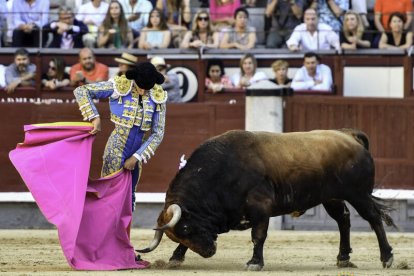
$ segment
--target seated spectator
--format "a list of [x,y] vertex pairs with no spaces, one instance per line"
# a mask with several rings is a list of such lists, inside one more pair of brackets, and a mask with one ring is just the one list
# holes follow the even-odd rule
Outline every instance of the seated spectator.
[[394,12],[399,12],[406,15],[406,19],[404,22],[403,30],[410,30],[411,28],[413,7],[412,0],[376,0],[375,3],[374,10],[375,14],[374,21],[376,27],[379,32],[390,31],[389,25],[388,24],[390,15]]
[[315,10],[310,8],[305,11],[304,16],[304,22],[296,27],[295,28],[291,36],[286,43],[290,51],[295,51],[328,50],[332,48],[338,50],[340,49],[339,38],[337,34],[333,31],[331,27],[323,23],[319,23],[317,14]]
[[202,47],[213,48],[218,48],[219,42],[219,38],[218,33],[213,31],[210,20],[208,11],[201,10],[195,14],[192,25],[192,30],[186,33],[182,42],[180,48],[194,48],[198,49]]
[[234,23],[234,15],[235,11],[239,8],[241,4],[241,0],[210,0],[210,6],[209,10],[211,18],[212,24],[216,31],[221,31],[227,28],[230,28]]
[[164,15],[169,26],[174,25],[183,26],[188,27],[191,22],[191,15],[190,0],[175,1],[173,0],[156,0],[156,8],[161,11]]
[[324,90],[331,91],[333,82],[331,69],[326,65],[320,63],[320,58],[316,53],[312,52],[307,52],[304,56],[304,64],[296,73],[292,81],[291,86],[294,90]]
[[283,60],[275,60],[277,61],[273,62],[271,66],[275,77],[272,79],[268,79],[272,82],[281,87],[290,87],[291,85],[292,79],[288,78],[288,70],[289,64],[287,61]]
[[112,0],[109,5],[109,7],[103,22],[99,27],[98,38],[97,44],[99,48],[132,48],[133,44],[133,36],[132,31],[129,26],[126,19],[122,6],[117,0]]
[[115,61],[118,62],[118,66],[119,70],[117,74],[119,76],[124,75],[128,70],[133,68],[137,63],[138,62],[138,58],[135,56],[131,54],[123,52],[120,58],[114,58]]
[[159,56],[153,56],[155,57],[151,58],[150,62],[156,67],[157,71],[164,75],[165,80],[163,84],[161,85],[163,89],[167,92],[168,96],[168,102],[178,103],[182,101],[179,83],[179,78],[177,74],[173,72],[167,72],[167,68],[171,67],[169,66],[171,65],[166,64],[165,59]]
[[279,1],[277,0],[268,0],[266,8],[265,13],[266,18],[271,21],[271,27],[267,36],[266,41],[266,48],[282,48],[285,44],[287,40],[291,35],[294,28],[301,23],[301,21],[303,10],[304,0]]
[[59,10],[59,20],[50,22],[44,26],[44,30],[45,34],[52,33],[52,40],[48,47],[51,48],[71,49],[74,48],[83,48],[84,46],[82,39],[83,35],[88,34],[88,29],[86,25],[82,22],[74,18],[73,11],[68,7],[62,6]]
[[94,48],[96,45],[98,34],[98,28],[102,23],[109,8],[109,4],[101,0],[92,0],[80,6],[77,14],[76,15],[76,19],[83,22],[84,24],[88,26],[88,34],[83,35],[83,42],[86,47],[90,48]]
[[235,48],[241,50],[245,50],[254,48],[256,41],[256,32],[254,27],[248,26],[248,22],[249,14],[246,8],[242,7],[235,10],[234,16],[235,22],[234,27],[224,32],[224,35],[220,44],[220,48],[225,49]]
[[343,30],[340,35],[340,41],[342,49],[353,49],[370,48],[371,44],[369,35],[364,32],[364,28],[363,23],[360,16],[354,11],[350,10],[345,13],[344,20]]
[[156,0],[156,8],[161,11],[166,19],[167,25],[171,32],[171,40],[173,48],[179,48],[183,38],[190,26],[191,20],[191,13],[190,0],[179,0],[181,1],[173,0]]
[[328,25],[338,34],[342,29],[343,16],[345,12],[349,9],[349,0],[329,0],[331,1],[323,0],[318,0],[317,2],[316,11],[319,15],[319,22],[324,23]]
[[149,14],[153,8],[153,6],[151,2],[147,0],[120,0],[127,20],[129,25],[134,34],[134,38],[138,37],[141,31],[148,23],[149,18]]
[[66,0],[49,0],[49,19],[48,17],[49,22],[54,21],[58,21],[59,10],[61,6],[62,7],[65,6],[66,2]]
[[6,69],[5,74],[5,79],[6,85],[5,89],[8,94],[14,93],[16,88],[19,86],[29,86],[34,87],[35,83],[34,79],[36,71],[36,65],[30,63],[29,54],[27,50],[23,48],[15,50],[14,59],[14,63],[10,64]]
[[404,25],[406,21],[405,15],[399,12],[395,12],[390,15],[388,25],[390,32],[383,32],[379,44],[379,48],[384,49],[407,49],[411,47],[413,43],[413,33],[410,31],[404,31]]
[[96,61],[94,54],[90,48],[82,48],[79,53],[79,63],[73,65],[70,70],[70,74],[71,86],[76,86],[108,80],[109,68],[105,65]]
[[208,63],[206,73],[205,85],[206,89],[210,90],[214,93],[222,92],[223,90],[234,87],[232,83],[228,77],[225,74],[223,62],[219,59],[212,59],[214,60],[209,60]]
[[263,80],[267,80],[268,78],[265,73],[260,71],[256,71],[257,67],[257,61],[253,54],[250,53],[243,56],[240,61],[240,72],[232,75],[230,79],[233,85],[237,88],[246,88],[252,84]]
[[163,13],[156,8],[150,12],[150,16],[149,21],[147,26],[142,29],[142,32],[139,38],[139,48],[147,50],[159,48],[168,48],[170,44],[171,40],[171,33],[168,27]]
[[11,14],[12,20],[12,24],[11,28],[13,29],[12,47],[40,47],[43,43],[40,39],[40,31],[42,27],[48,22],[49,10],[49,0],[14,0],[12,6],[12,10]]
[[55,57],[49,61],[49,65],[47,73],[42,74],[42,83],[43,87],[53,90],[56,90],[60,88],[68,86],[70,83],[70,75],[65,72],[65,68],[66,66],[64,61],[63,58],[59,57]]

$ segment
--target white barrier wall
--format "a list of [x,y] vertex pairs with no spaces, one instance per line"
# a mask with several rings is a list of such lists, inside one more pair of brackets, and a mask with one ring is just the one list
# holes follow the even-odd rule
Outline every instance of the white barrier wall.
[[391,98],[403,98],[404,94],[404,67],[344,67],[344,96],[353,97],[368,97]]

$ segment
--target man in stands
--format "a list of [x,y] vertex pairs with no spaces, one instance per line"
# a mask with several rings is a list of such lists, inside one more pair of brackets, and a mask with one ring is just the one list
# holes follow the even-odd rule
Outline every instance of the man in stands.
[[11,28],[13,29],[12,47],[40,47],[40,29],[48,22],[49,10],[49,0],[14,0],[12,6],[12,10],[11,14],[12,20],[12,24]]
[[340,50],[340,45],[338,36],[333,30],[330,26],[324,23],[319,23],[317,14],[315,9],[310,8],[305,11],[304,16],[304,22],[296,27],[293,32],[286,44],[291,51],[300,51],[298,50],[307,51],[326,50],[333,49]]
[[82,39],[84,34],[88,33],[88,29],[86,25],[82,22],[74,18],[74,14],[71,8],[65,6],[61,6],[59,10],[59,20],[48,23],[44,27],[45,34],[52,33],[52,40],[48,47],[51,48],[72,49],[73,48],[83,48],[84,46]]
[[105,65],[96,61],[94,54],[90,48],[83,48],[79,53],[79,63],[73,65],[70,70],[70,74],[71,86],[78,86],[90,83],[104,81],[108,80],[109,68]]
[[292,81],[291,86],[294,90],[317,90],[332,91],[332,73],[330,68],[326,65],[320,63],[320,57],[316,53],[312,52],[307,52],[304,56],[304,64],[296,73]]
[[154,65],[158,72],[162,74],[163,75],[165,79],[163,84],[161,85],[163,89],[167,92],[168,96],[168,102],[176,102],[174,103],[182,102],[181,93],[179,83],[179,78],[177,74],[173,72],[167,72],[167,70],[170,66],[170,65],[166,63],[164,58],[159,56],[154,56],[151,60],[150,62]]
[[36,65],[30,63],[29,54],[27,50],[23,48],[19,48],[21,49],[17,49],[14,55],[14,62],[6,68],[5,73],[6,88],[5,89],[8,94],[14,93],[15,89],[19,86],[34,86],[34,81],[36,70]]

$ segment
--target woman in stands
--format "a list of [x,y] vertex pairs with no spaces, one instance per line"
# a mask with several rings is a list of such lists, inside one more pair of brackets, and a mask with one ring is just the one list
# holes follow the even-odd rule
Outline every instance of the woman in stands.
[[343,30],[340,34],[340,41],[342,49],[353,49],[370,48],[371,46],[370,38],[368,34],[364,33],[364,26],[361,18],[359,14],[352,10],[348,10],[345,14],[344,19]]
[[235,74],[231,76],[231,81],[234,86],[238,88],[247,88],[252,84],[263,80],[267,80],[268,78],[264,72],[256,71],[257,67],[257,61],[253,54],[250,53],[243,56],[240,61],[240,72]]
[[234,16],[235,22],[234,27],[229,30],[225,31],[219,48],[225,49],[229,49],[234,48],[241,50],[245,50],[254,48],[256,41],[256,32],[254,27],[248,26],[249,13],[246,8],[242,7],[235,10]]
[[293,80],[288,77],[288,72],[289,64],[287,61],[283,60],[277,60],[273,62],[271,66],[274,73],[274,78],[268,80],[270,81],[281,87],[290,87],[292,81]]
[[234,87],[232,83],[229,78],[225,75],[223,62],[219,59],[212,59],[214,60],[209,60],[208,63],[206,74],[205,84],[206,88],[207,89],[213,93],[216,93],[221,92],[225,89],[232,88]]
[[226,28],[230,28],[234,23],[234,19],[233,17],[235,10],[241,6],[240,0],[214,0],[210,1],[210,5],[209,9],[212,23],[214,27],[218,32]]
[[212,30],[212,26],[210,21],[209,12],[202,10],[195,14],[192,25],[192,30],[186,33],[182,42],[179,48],[196,48],[198,49],[202,47],[213,48],[218,48],[219,44],[219,40],[218,33]]
[[410,31],[404,31],[404,27],[406,20],[405,15],[399,12],[395,12],[390,15],[388,23],[389,29],[390,27],[391,32],[383,32],[379,44],[379,49],[407,49],[412,46],[413,40],[413,33]]
[[159,48],[168,48],[170,44],[171,40],[171,33],[167,25],[167,23],[163,13],[159,9],[155,8],[150,12],[148,25],[142,29],[141,34],[139,38],[139,48],[147,50]]
[[42,83],[43,87],[53,90],[56,90],[63,87],[69,86],[70,82],[70,78],[69,74],[65,72],[65,63],[62,57],[55,57],[49,61],[49,65],[47,73],[42,74]]
[[132,31],[129,26],[127,21],[121,4],[117,0],[112,0],[110,4],[104,20],[99,29],[99,33],[97,43],[99,48],[132,48],[133,44],[133,35]]

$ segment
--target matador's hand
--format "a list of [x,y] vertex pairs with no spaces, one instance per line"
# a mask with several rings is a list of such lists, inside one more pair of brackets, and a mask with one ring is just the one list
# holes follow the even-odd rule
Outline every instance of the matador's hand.
[[135,167],[138,160],[133,156],[132,156],[126,160],[123,167],[128,170],[133,170]]
[[93,129],[88,133],[93,134],[97,134],[100,130],[101,132],[101,122],[100,117],[96,117],[94,118],[93,118],[92,122],[91,122],[93,126]]

